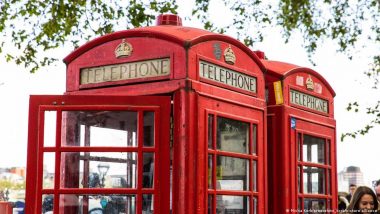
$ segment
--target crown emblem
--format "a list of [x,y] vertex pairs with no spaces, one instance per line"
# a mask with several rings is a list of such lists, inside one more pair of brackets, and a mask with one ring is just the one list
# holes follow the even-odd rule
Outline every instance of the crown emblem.
[[230,45],[229,47],[225,49],[224,54],[225,62],[232,65],[235,64],[236,58],[234,53]]
[[124,38],[121,43],[117,46],[115,50],[115,54],[116,58],[125,57],[127,57],[131,55],[133,50],[133,49],[130,43],[126,42]]
[[310,75],[309,76],[306,80],[306,88],[309,90],[314,90],[314,83]]

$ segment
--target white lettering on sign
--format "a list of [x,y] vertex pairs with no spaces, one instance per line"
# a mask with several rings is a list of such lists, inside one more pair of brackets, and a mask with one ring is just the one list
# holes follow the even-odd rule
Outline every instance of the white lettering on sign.
[[199,63],[199,73],[200,77],[217,83],[221,83],[230,86],[250,92],[256,93],[256,77],[249,76],[220,66],[200,60]]
[[158,59],[142,61],[111,65],[81,69],[80,74],[80,84],[82,85],[94,83],[111,82],[113,81],[128,80],[144,78],[150,78],[157,77],[166,76],[170,74],[170,58],[161,58],[163,59]]
[[328,113],[328,101],[326,100],[321,99],[311,95],[294,90],[291,89],[290,92],[290,103],[301,106],[317,111],[325,113]]

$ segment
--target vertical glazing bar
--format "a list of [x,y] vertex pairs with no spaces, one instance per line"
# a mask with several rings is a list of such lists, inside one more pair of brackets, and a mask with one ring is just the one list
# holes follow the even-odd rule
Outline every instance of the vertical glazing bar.
[[207,161],[207,181],[205,186],[207,191],[205,191],[208,202],[207,205],[207,212],[208,214],[213,213],[214,208],[214,202],[213,198],[214,198],[213,192],[211,193],[209,189],[213,189],[214,187],[214,155],[213,155],[208,151],[214,149],[214,131],[213,133],[214,125],[214,115],[207,113],[206,114],[206,121],[207,139]]
[[[86,152],[84,153],[83,172],[83,186],[84,188],[88,188],[89,186],[89,167],[90,163],[89,160],[90,156],[90,152]],[[91,145],[90,140],[91,132],[90,134],[91,128],[91,127],[87,125],[85,125],[84,132],[84,145],[85,147],[89,147]],[[83,214],[87,214],[88,213],[88,209],[89,203],[88,205],[89,199],[90,198],[86,195],[84,195],[83,198],[83,203],[82,212]]]
[[[303,140],[302,135],[301,133],[297,133],[299,134],[297,135],[299,139],[298,139],[300,143],[300,153],[301,159],[303,162]],[[299,166],[301,170],[300,171],[300,176],[299,174],[300,178],[301,187],[300,190],[301,188],[301,193],[304,193],[303,184],[303,165],[299,163]]]
[[[297,140],[299,143],[300,160],[298,161],[304,161],[303,158],[303,136],[302,134],[297,132]],[[300,181],[300,191],[303,195],[304,192],[303,175],[303,165],[300,164],[300,162],[298,162]],[[304,202],[303,197],[297,197],[299,198],[298,203],[300,203],[298,207],[300,207],[302,211],[304,208]],[[299,196],[299,193],[296,194]]]
[[55,172],[54,191],[54,214],[58,214],[59,212],[58,207],[59,209],[59,194],[58,189],[59,191],[60,180],[61,172],[60,174],[61,154],[61,139],[62,115],[62,110],[58,110],[57,112],[56,127],[56,145],[55,164]]
[[254,138],[253,128],[254,130],[254,126],[251,122],[250,124],[249,133],[249,137],[248,142],[251,142],[247,145],[249,145],[248,151],[250,155],[249,163],[249,167],[248,172],[250,176],[251,174],[251,179],[249,179],[249,190],[251,194],[252,195],[248,196],[249,200],[249,209],[250,209],[249,213],[253,213],[253,199],[252,192],[254,191],[253,186],[253,182],[255,182],[257,181],[254,181],[253,170],[253,162],[252,155],[254,150],[252,147],[254,146],[253,142],[254,142],[253,136]]
[[216,198],[217,200],[216,189],[217,184],[216,181],[217,176],[216,174],[217,168],[216,155],[217,157],[216,148],[217,130],[217,116],[215,115],[213,115],[213,119],[212,134],[212,143],[214,152],[213,159],[212,179],[213,186],[212,209],[212,214],[216,214]]
[[212,130],[213,134],[213,150],[216,150],[216,146],[217,132],[217,116],[215,115],[213,115],[213,126]]
[[[162,142],[159,140],[161,136],[160,137],[159,126],[159,122],[161,121],[161,117],[159,111],[154,111],[153,114],[153,139],[152,146],[154,147],[153,160],[154,160],[153,165],[153,181],[152,188],[154,189],[154,193],[151,198],[153,205],[153,212],[157,213],[160,207],[161,202],[161,198],[160,196],[164,193],[160,192],[161,188],[158,187],[158,183],[162,183],[161,182],[157,182],[161,176],[160,175],[159,169],[165,169],[162,167],[164,167],[161,161],[161,157],[162,153],[158,151],[160,151],[161,144],[158,143]],[[163,191],[170,191],[167,198],[169,201],[171,197],[171,192],[170,183],[168,189]],[[170,166],[169,166],[165,166],[168,167],[169,175],[169,181],[170,179]],[[168,164],[169,165],[170,165],[170,160]],[[170,206],[170,201],[169,203],[169,208]],[[169,133],[171,133],[170,130]],[[170,123],[169,126],[170,128]]]
[[[327,166],[325,169],[324,167],[325,173],[325,193],[326,195],[330,195],[330,179],[329,170]],[[329,141],[328,139],[324,139],[324,144],[325,148],[324,153],[324,163],[325,165],[329,165],[329,156],[328,152],[330,151],[329,145]],[[328,208],[330,208],[330,206],[328,203]]]
[[37,195],[37,200],[35,201],[36,205],[36,211],[41,214],[42,198],[42,194],[41,192],[43,184],[43,157],[44,133],[45,111],[41,110],[39,112],[39,125],[38,129],[39,133],[38,138],[38,153],[37,166]]
[[138,156],[137,161],[138,165],[137,184],[137,193],[136,198],[137,208],[136,213],[142,213],[142,189],[143,183],[142,185],[143,179],[143,153],[142,149],[143,145],[143,136],[144,138],[143,131],[143,125],[144,127],[143,120],[143,111],[138,111],[137,118],[137,138]]

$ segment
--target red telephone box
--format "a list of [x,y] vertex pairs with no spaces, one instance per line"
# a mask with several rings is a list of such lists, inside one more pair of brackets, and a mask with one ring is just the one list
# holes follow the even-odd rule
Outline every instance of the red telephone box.
[[58,213],[175,213],[179,214],[200,213],[266,213],[266,146],[265,94],[263,73],[264,67],[259,58],[244,45],[230,37],[198,29],[181,26],[180,18],[173,15],[159,16],[158,26],[121,31],[100,37],[80,47],[64,59],[67,66],[67,84],[65,96],[31,96],[30,104],[26,209],[27,214],[51,212]]
[[337,208],[337,185],[336,162],[336,123],[334,119],[334,99],[335,93],[327,81],[318,73],[310,69],[282,62],[262,60],[267,70],[266,77],[266,85],[268,97],[267,117],[268,129],[268,200],[276,206],[269,206],[269,213],[316,213],[320,212],[335,213]]

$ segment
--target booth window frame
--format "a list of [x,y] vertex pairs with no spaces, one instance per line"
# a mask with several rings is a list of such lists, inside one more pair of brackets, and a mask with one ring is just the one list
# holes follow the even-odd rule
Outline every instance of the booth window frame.
[[[311,203],[319,200],[320,202],[324,201],[325,205],[324,211],[331,210],[332,206],[332,170],[331,157],[332,145],[332,141],[331,137],[310,132],[301,130],[296,130],[296,156],[297,164],[296,162],[297,176],[296,184],[297,188],[297,204],[298,210],[313,209],[312,207],[305,206],[305,200],[309,200]],[[316,139],[323,140],[324,145],[324,149],[323,154],[324,159],[323,163],[315,162],[308,160],[303,160],[304,154],[304,147],[305,135]],[[310,191],[311,188],[307,182],[307,186],[308,190],[305,190],[304,185],[305,185],[304,180],[305,179],[304,175],[310,168],[312,172],[313,169],[322,170],[324,174],[324,178],[318,180],[320,181],[324,180],[323,189],[323,193],[314,193],[312,189],[311,192]],[[307,166],[308,170],[304,170]],[[309,180],[310,182],[310,175]]]
[[[160,168],[160,156],[166,154],[160,154],[161,149],[158,142],[160,141],[159,125],[161,125],[160,106],[149,106],[143,105],[139,106],[126,104],[122,105],[115,104],[98,106],[94,105],[79,105],[58,106],[48,105],[43,105],[39,106],[39,130],[38,156],[37,163],[38,167],[37,175],[36,210],[41,213],[42,207],[42,198],[47,195],[53,195],[53,201],[54,213],[57,213],[60,205],[60,197],[67,194],[84,195],[97,195],[118,194],[135,197],[136,211],[142,210],[143,198],[151,194],[154,198],[154,210],[159,207],[160,195],[159,190],[160,186],[156,178],[154,185],[150,188],[145,188],[142,183],[143,173],[143,154],[153,154],[154,158],[154,176],[159,176]],[[137,186],[133,188],[65,188],[61,183],[61,157],[63,152],[82,152],[86,153],[95,152],[105,152],[109,153],[118,152],[135,152],[137,155]],[[137,146],[116,147],[98,146],[94,147],[86,146],[72,146],[62,145],[62,116],[63,112],[74,111],[99,111],[97,110],[108,111],[133,111],[137,112],[137,142]],[[56,112],[55,145],[44,145],[45,112]],[[43,168],[45,154],[54,154],[55,159],[54,168],[54,183],[52,187],[47,188],[43,186]],[[154,112],[154,146],[149,146],[144,145],[144,112]]]
[[[233,196],[242,197],[243,203],[247,203],[247,213],[259,213],[258,209],[259,203],[262,199],[260,197],[259,191],[261,191],[257,181],[260,172],[258,169],[259,165],[258,142],[258,135],[259,121],[232,115],[206,110],[206,132],[205,139],[207,152],[206,177],[207,201],[208,213],[213,214],[217,211],[218,196],[235,197]],[[248,187],[242,190],[225,190],[220,187],[218,188],[216,184],[217,180],[217,169],[218,157],[227,157],[243,159],[248,161],[247,171]],[[222,149],[218,149],[217,143],[218,125],[218,119],[221,118],[237,122],[248,124],[248,149],[246,153],[223,151]],[[210,160],[211,162],[211,170],[210,167]]]

